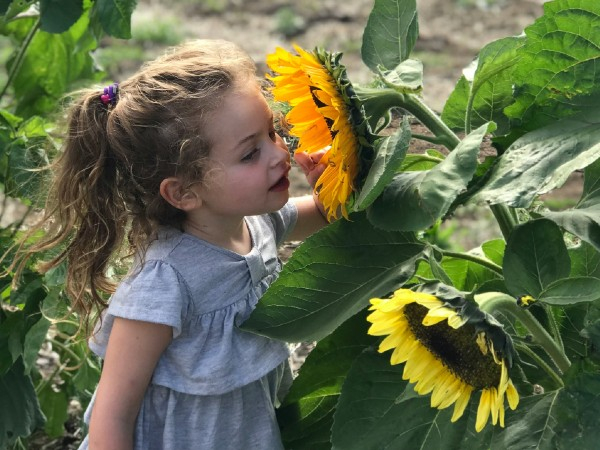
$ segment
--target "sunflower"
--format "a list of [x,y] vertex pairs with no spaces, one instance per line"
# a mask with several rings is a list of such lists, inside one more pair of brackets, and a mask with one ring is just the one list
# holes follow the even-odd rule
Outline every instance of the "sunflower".
[[317,182],[315,188],[330,220],[337,218],[341,215],[348,219],[348,202],[360,181],[361,153],[367,152],[364,148],[369,146],[364,127],[365,122],[352,87],[347,79],[345,69],[339,62],[340,54],[332,55],[321,50],[308,52],[295,45],[296,55],[278,47],[275,52],[267,56],[267,63],[271,70],[278,75],[268,77],[273,83],[272,93],[276,101],[289,103],[291,108],[285,119],[291,125],[290,134],[299,138],[298,151],[312,153],[327,147],[332,147],[322,160],[327,166],[324,172]]
[[405,363],[403,379],[415,384],[414,390],[421,395],[431,394],[431,406],[442,410],[454,404],[452,422],[458,420],[463,414],[473,392],[481,391],[475,429],[478,433],[483,429],[491,414],[493,426],[498,423],[504,428],[505,396],[511,409],[515,409],[519,401],[519,396],[508,374],[508,369],[512,364],[513,347],[510,338],[503,330],[501,325],[471,302],[459,297],[441,299],[434,295],[424,292],[417,292],[407,289],[398,289],[389,299],[371,298],[371,313],[366,320],[372,323],[368,333],[377,336],[385,336],[379,347],[379,353],[393,349],[391,364]]

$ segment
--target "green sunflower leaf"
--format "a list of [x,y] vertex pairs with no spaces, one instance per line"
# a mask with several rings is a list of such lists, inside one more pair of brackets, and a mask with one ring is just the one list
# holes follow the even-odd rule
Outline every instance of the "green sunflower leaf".
[[319,342],[304,362],[287,395],[282,406],[277,411],[278,421],[285,447],[297,449],[331,448],[330,437],[334,411],[346,376],[353,362],[369,345],[373,345],[378,339],[367,334],[369,324],[366,319],[366,310],[345,322],[329,336]]
[[284,267],[278,278],[268,289],[247,321],[241,327],[253,332],[289,342],[298,342],[318,340],[326,336],[341,324],[367,306],[370,298],[387,294],[411,278],[424,247],[412,233],[386,232],[373,228],[361,212],[350,215],[350,221],[338,220],[304,241],[295,251]]
[[[16,114],[23,117],[29,117],[37,114],[42,115],[55,110],[60,100],[65,93],[76,88],[82,80],[95,80],[104,73],[99,72],[89,51],[96,48],[96,43],[91,37],[88,29],[89,19],[86,11],[66,32],[58,34],[38,31],[33,38],[22,61],[20,69],[14,79],[13,84],[15,99],[18,105]],[[21,20],[10,23],[7,27],[12,35],[21,35],[34,25],[32,19],[26,18]]]
[[516,410],[507,412],[506,421],[506,428],[497,430],[494,434],[491,450],[512,449],[527,449],[554,450],[560,448],[587,449],[593,449],[597,447],[598,439],[598,417],[600,417],[600,372],[596,371],[581,371],[575,374],[564,388],[538,395],[522,398]]
[[561,279],[549,284],[546,288],[542,290],[538,298],[539,301],[549,304],[562,306],[567,305],[584,302],[592,302],[600,299],[600,278],[588,277],[573,277]]
[[93,25],[99,23],[106,34],[122,39],[127,39],[131,38],[131,16],[137,4],[137,0],[96,0],[93,5],[90,15]]
[[388,70],[392,70],[409,57],[413,49],[418,36],[418,26],[416,0],[375,0],[374,6],[369,16],[363,35],[361,54],[364,62],[373,72],[377,73],[380,66]]
[[376,155],[359,196],[355,203],[354,208],[355,211],[363,210],[371,204],[381,193],[394,176],[398,167],[402,162],[406,154],[411,137],[411,129],[407,118],[405,116],[397,132],[390,136],[377,140],[375,146]]
[[47,419],[44,430],[49,437],[57,438],[64,434],[65,429],[64,425],[68,418],[68,407],[69,401],[67,393],[65,390],[54,390],[50,383],[44,385],[43,389],[39,393],[38,398],[43,412]]
[[484,254],[486,258],[499,265],[503,264],[502,263],[506,245],[505,241],[502,239],[493,239],[485,242],[481,245],[481,249]]
[[458,146],[439,164],[428,171],[399,173],[367,211],[369,220],[377,227],[385,230],[414,231],[422,230],[431,226],[447,212],[455,198],[465,189],[477,169],[477,159],[481,143],[488,129],[487,124],[474,131],[462,140]]
[[571,261],[571,271],[570,276],[574,277],[579,276],[590,276],[600,278],[600,253],[591,245],[584,241],[583,241],[577,247],[569,248],[569,254]]
[[564,242],[562,232],[556,224],[547,219],[537,219],[518,226],[510,235],[506,247],[503,262],[503,269],[506,285],[514,296],[529,295],[537,299],[541,292],[548,287],[551,283],[569,276],[571,266],[568,252]]
[[588,101],[587,97],[600,94],[600,72],[596,69],[600,59],[600,3],[596,0],[557,0],[544,3],[544,14],[525,30],[526,38],[518,67],[514,74],[515,103],[505,109],[505,113],[512,119],[518,119],[528,131],[537,128],[578,112]]
[[475,199],[493,204],[502,203],[517,207],[528,207],[537,195],[548,192],[562,185],[573,171],[586,167],[600,157],[600,108],[596,107],[576,116],[556,122],[544,128],[528,133],[513,143],[500,158],[486,184],[480,192],[475,195]]
[[80,17],[84,13],[83,0],[40,0],[40,9],[41,29],[50,33],[61,33],[69,29]]
[[465,72],[469,77],[465,75],[461,77],[455,89],[450,96],[443,109],[442,118],[445,123],[455,131],[467,131],[488,122],[495,122],[498,127],[495,134],[505,134],[509,129],[509,121],[503,111],[505,107],[513,102],[512,89],[514,81],[513,72],[520,58],[518,50],[524,45],[524,37],[508,37],[493,42],[487,45],[481,50],[473,67],[469,67]]
[[544,213],[544,216],[555,222],[566,230],[582,239],[584,241],[594,246],[597,251],[600,251],[600,160],[586,167],[585,171],[582,197],[574,209],[563,211],[550,212]]
[[18,436],[28,436],[37,428],[44,424],[45,419],[39,405],[35,390],[32,381],[30,377],[23,374],[23,367],[22,360],[18,359],[8,372],[0,375],[0,398],[2,398],[2,402],[0,402],[0,448],[7,448],[9,443],[12,443]]
[[418,396],[402,377],[404,365],[390,365],[388,354],[381,355],[373,351],[365,351],[354,363],[344,384],[335,416],[332,437],[333,448],[348,450],[381,449],[408,449],[429,448],[442,449],[465,448],[479,448],[476,446],[460,446],[466,432],[467,420],[462,419],[456,423],[450,423],[453,407],[442,410],[431,408],[429,396]]

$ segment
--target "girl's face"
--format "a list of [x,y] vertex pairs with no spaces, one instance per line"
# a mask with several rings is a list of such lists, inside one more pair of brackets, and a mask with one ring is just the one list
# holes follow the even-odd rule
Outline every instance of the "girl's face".
[[207,182],[200,190],[199,195],[202,200],[203,214],[208,212],[224,217],[237,217],[261,214],[275,211],[281,208],[288,200],[290,157],[287,147],[279,135],[275,132],[272,113],[256,82],[249,81],[228,93],[222,105],[214,112],[206,125],[209,141],[213,143],[210,154],[210,162]]

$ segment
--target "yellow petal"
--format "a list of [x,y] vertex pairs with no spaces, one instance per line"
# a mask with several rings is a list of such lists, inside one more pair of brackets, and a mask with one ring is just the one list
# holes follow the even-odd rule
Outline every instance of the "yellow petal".
[[485,426],[488,420],[490,414],[491,408],[491,393],[489,389],[484,389],[482,392],[478,408],[475,428],[477,432],[480,432]]
[[509,380],[508,385],[506,392],[506,394],[509,406],[512,410],[515,410],[518,405],[519,401],[519,397],[518,393],[511,380]]
[[465,385],[462,392],[460,396],[457,400],[455,404],[453,415],[450,422],[455,422],[462,416],[467,405],[469,401],[472,390],[470,386]]

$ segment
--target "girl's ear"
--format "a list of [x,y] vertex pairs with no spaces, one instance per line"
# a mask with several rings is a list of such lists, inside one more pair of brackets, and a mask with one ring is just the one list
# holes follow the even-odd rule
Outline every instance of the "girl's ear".
[[170,204],[176,208],[185,211],[189,211],[198,208],[202,203],[200,197],[190,190],[183,190],[181,181],[174,177],[170,177],[163,180],[160,185],[159,191],[161,196]]

